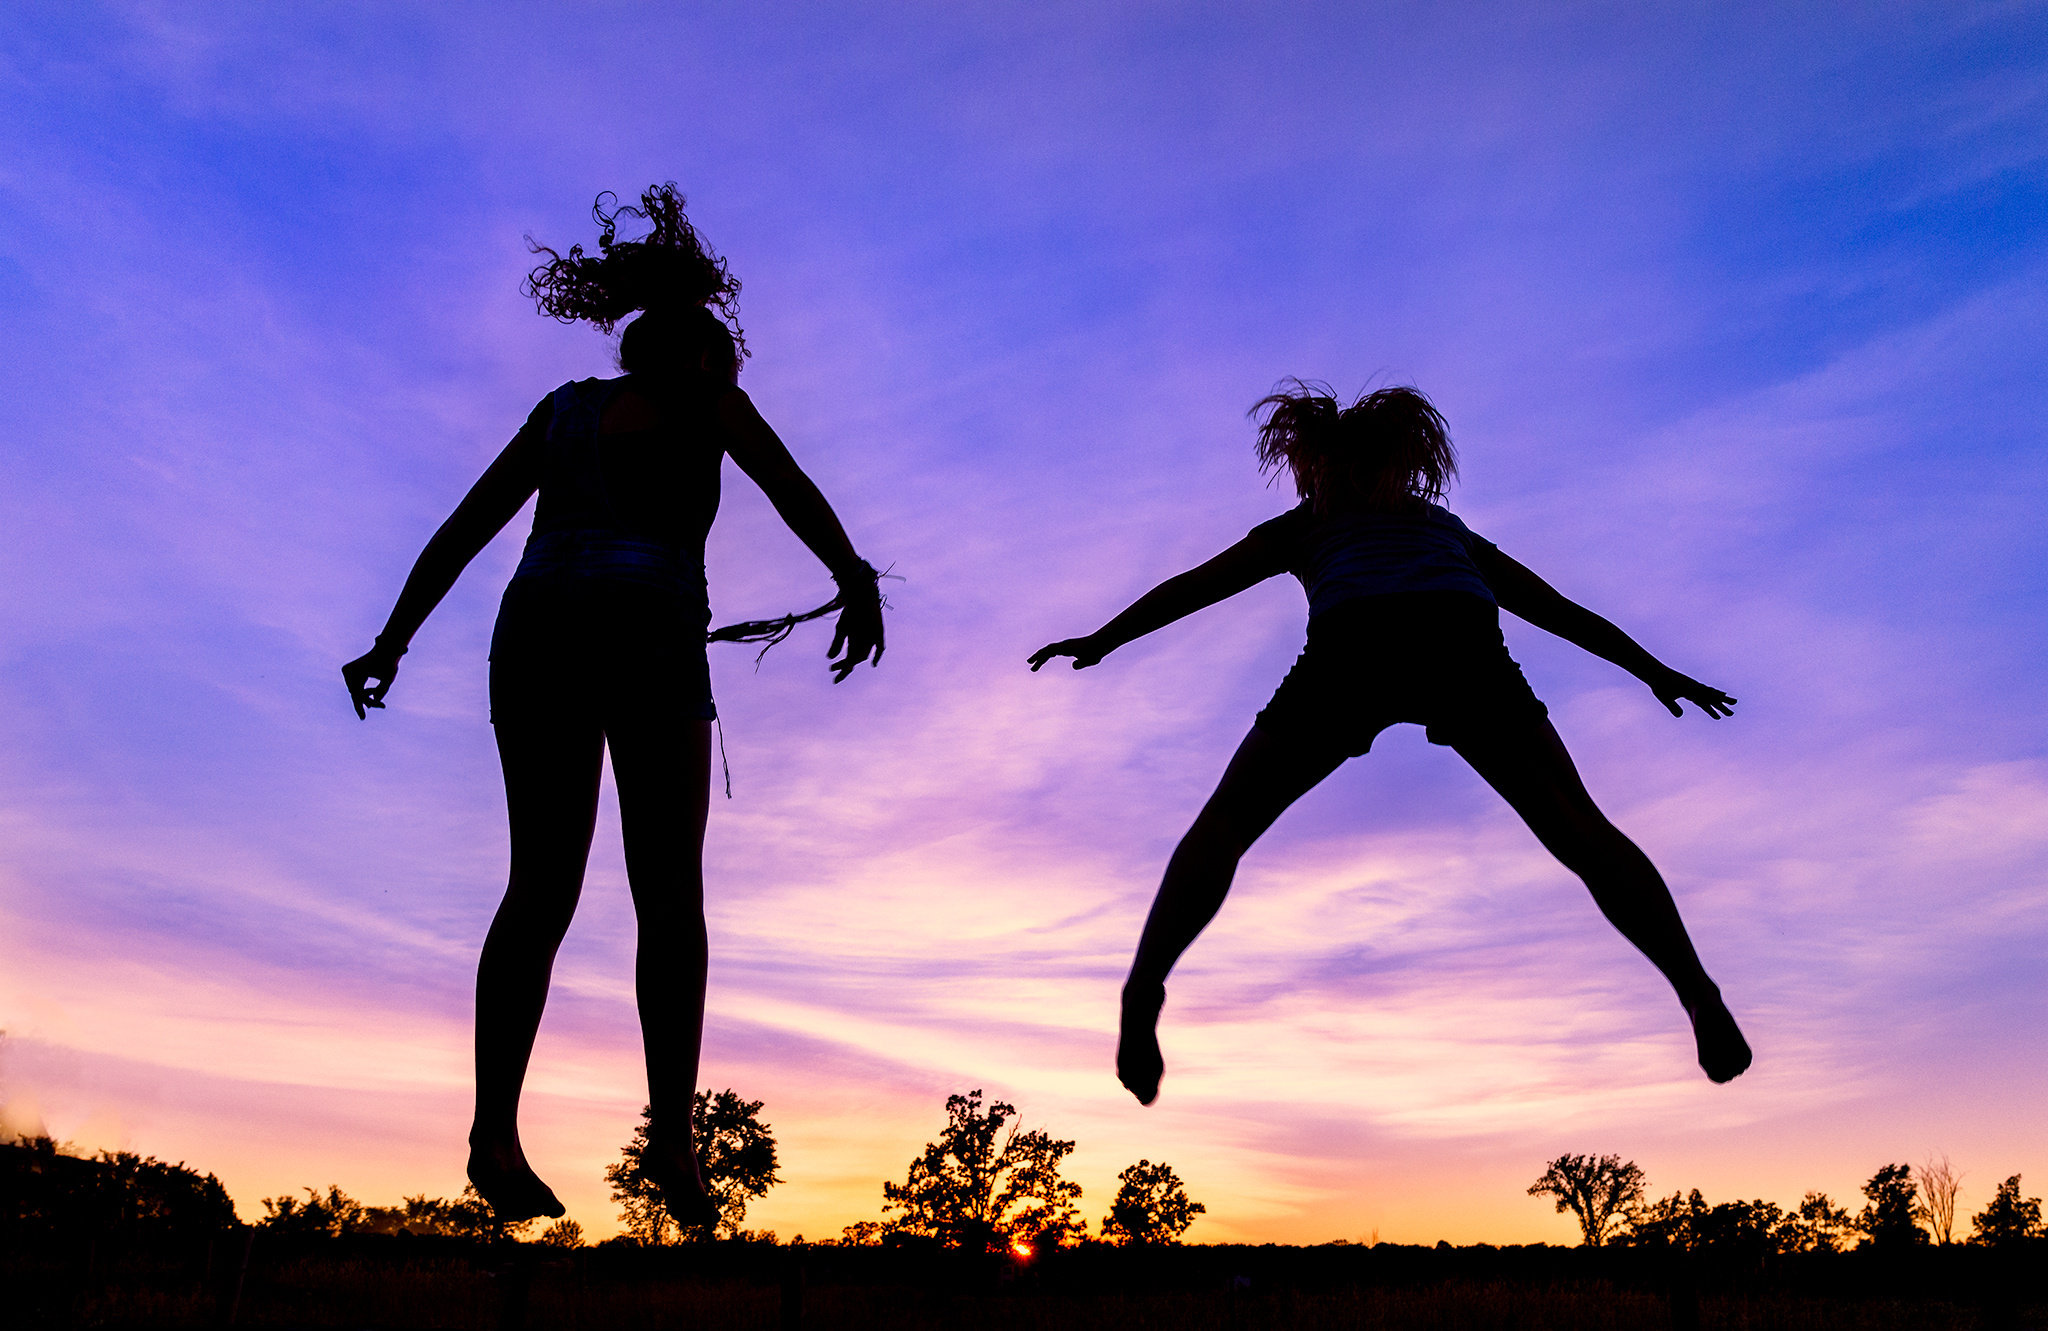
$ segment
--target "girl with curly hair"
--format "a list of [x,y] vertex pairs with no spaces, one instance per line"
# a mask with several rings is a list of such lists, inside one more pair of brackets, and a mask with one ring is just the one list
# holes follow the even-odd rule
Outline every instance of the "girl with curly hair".
[[[639,938],[636,978],[652,1117],[643,1169],[685,1228],[718,1219],[691,1136],[691,1113],[701,1042],[707,966],[702,867],[714,708],[705,651],[709,615],[703,548],[719,502],[721,461],[730,456],[837,581],[839,620],[828,654],[837,683],[865,659],[879,664],[885,640],[875,572],[857,554],[834,511],[736,382],[745,348],[736,320],[737,281],[683,215],[684,200],[672,183],[647,190],[637,207],[597,208],[600,254],[531,247],[546,258],[525,285],[541,312],[606,331],[638,310],[618,343],[619,378],[575,380],[550,392],[422,551],[374,648],[342,669],[359,717],[383,705],[409,641],[467,564],[538,491],[533,530],[504,597],[490,648],[490,700],[506,787],[511,846],[510,883],[484,944],[477,977],[476,1102],[467,1173],[501,1220],[562,1215],[563,1206],[525,1160],[516,1123],[519,1096],[548,990],[552,963],[578,901],[594,827],[604,753],[610,749]],[[649,223],[649,234],[633,242],[615,237],[621,217]],[[791,619],[752,627],[771,640],[787,632]]]
[[1457,469],[1443,417],[1412,387],[1387,387],[1343,407],[1326,387],[1292,381],[1254,406],[1262,469],[1291,471],[1301,503],[1210,560],[1155,587],[1091,635],[1049,644],[1028,658],[1034,672],[1054,657],[1072,657],[1075,670],[1095,665],[1116,648],[1285,571],[1301,580],[1309,601],[1308,644],[1237,750],[1214,793],[1170,858],[1122,993],[1118,1078],[1145,1105],[1155,1100],[1164,1067],[1155,1032],[1168,972],[1221,907],[1242,856],[1284,810],[1395,723],[1423,724],[1429,742],[1453,748],[1515,809],[1546,848],[1583,879],[1603,913],[1667,978],[1690,1017],[1701,1067],[1714,1082],[1727,1082],[1749,1067],[1751,1052],[1692,946],[1670,893],[1650,860],[1595,806],[1547,714],[1504,645],[1497,613],[1503,608],[1635,674],[1676,717],[1687,700],[1711,718],[1729,716],[1735,699],[1664,665],[1613,624],[1562,595],[1437,504]]

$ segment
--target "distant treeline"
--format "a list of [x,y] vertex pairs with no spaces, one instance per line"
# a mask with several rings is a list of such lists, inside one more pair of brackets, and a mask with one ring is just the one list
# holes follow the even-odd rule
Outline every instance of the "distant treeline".
[[216,1176],[127,1152],[102,1152],[88,1159],[66,1154],[47,1136],[0,1145],[0,1241],[13,1245],[39,1237],[63,1235],[100,1235],[145,1241],[206,1240],[232,1230],[238,1223],[233,1202]]
[[1888,1300],[1917,1327],[2009,1324],[2039,1300],[2048,1240],[2040,1235],[2038,1204],[2009,1179],[1987,1211],[2019,1217],[2003,1230],[1980,1222],[1977,1242],[1942,1244],[1884,1231],[1878,1217],[1901,1196],[1899,1166],[1880,1170],[1869,1217],[1755,1201],[1708,1204],[1697,1192],[1621,1207],[1604,1243],[1574,1246],[1327,1244],[1307,1247],[1110,1242],[1092,1236],[999,1246],[962,1227],[867,1229],[825,1243],[779,1243],[768,1233],[658,1243],[626,1234],[591,1247],[559,1228],[546,1242],[522,1242],[523,1228],[496,1225],[475,1199],[410,1198],[396,1207],[362,1206],[335,1187],[266,1201],[259,1225],[239,1228],[227,1193],[213,1175],[120,1151],[78,1159],[44,1139],[0,1148],[0,1273],[23,1325],[160,1323],[234,1319],[297,1324],[343,1316],[362,1324],[473,1325],[488,1312],[500,1325],[641,1324],[685,1299],[757,1320],[795,1297],[811,1326],[868,1325],[882,1312],[932,1299],[1059,1297],[1078,1310],[1094,1299],[1113,1311],[1149,1299],[1162,1317],[1261,1325],[1306,1325],[1304,1299],[1335,1299],[1331,1309],[1380,1307],[1360,1291],[1413,1291],[1437,1326],[1442,1309],[1511,1289],[1522,1302],[1560,1299],[1560,1320],[1625,1307],[1669,1308],[1673,1324],[1698,1325],[1698,1309],[1812,1306],[1792,1325],[1865,1326],[1861,1317],[1827,1310]]
[[[1647,1196],[1647,1177],[1637,1165],[1616,1155],[1564,1155],[1551,1161],[1527,1193],[1552,1198],[1559,1213],[1571,1212],[1580,1226],[1584,1244],[1722,1254],[1730,1261],[1756,1264],[1796,1254],[1829,1253],[1870,1246],[1888,1253],[1921,1245],[1949,1246],[1956,1239],[1961,1176],[1944,1155],[1917,1167],[1902,1163],[1883,1165],[1862,1186],[1865,1206],[1854,1215],[1822,1192],[1810,1191],[1790,1211],[1763,1199],[1707,1204],[1698,1188],[1653,1200]],[[2017,1173],[2000,1182],[1990,1202],[1972,1217],[1968,1243],[2003,1248],[2043,1237],[2041,1199],[2022,1197]]]
[[[1075,1205],[1081,1189],[1059,1177],[1059,1165],[1075,1144],[1018,1128],[1014,1106],[983,1103],[978,1092],[949,1098],[946,1130],[915,1160],[905,1183],[883,1185],[888,1221],[852,1224],[839,1239],[805,1245],[916,1250],[932,1247],[1023,1255],[1104,1241],[1138,1247],[1172,1246],[1203,1207],[1191,1200],[1169,1166],[1142,1161],[1125,1170],[1099,1239],[1088,1234]],[[1556,1157],[1530,1189],[1578,1219],[1585,1246],[1696,1254],[1728,1269],[1763,1270],[1788,1259],[1870,1248],[1891,1253],[1919,1246],[1953,1246],[1960,1177],[1945,1159],[1882,1166],[1862,1187],[1866,1205],[1855,1215],[1816,1191],[1789,1210],[1763,1199],[1708,1203],[1698,1189],[1650,1200],[1643,1170],[1616,1155]],[[238,1227],[234,1203],[216,1176],[125,1151],[76,1157],[43,1136],[0,1145],[0,1242],[86,1234],[110,1241],[208,1240]],[[699,1095],[699,1135],[725,1216],[716,1227],[690,1233],[672,1225],[637,1169],[644,1124],[607,1174],[630,1228],[611,1245],[648,1246],[720,1239],[776,1246],[775,1233],[740,1229],[747,1201],[779,1182],[773,1136],[757,1117],[761,1106],[727,1093]],[[493,1243],[531,1241],[568,1250],[584,1246],[577,1222],[502,1224],[472,1188],[453,1199],[415,1195],[392,1206],[366,1205],[331,1186],[261,1200],[265,1231],[307,1239],[386,1235]],[[1988,1247],[2035,1246],[2045,1236],[2040,1199],[2022,1195],[2019,1174],[1999,1183],[1990,1202],[1971,1217],[1966,1243]]]

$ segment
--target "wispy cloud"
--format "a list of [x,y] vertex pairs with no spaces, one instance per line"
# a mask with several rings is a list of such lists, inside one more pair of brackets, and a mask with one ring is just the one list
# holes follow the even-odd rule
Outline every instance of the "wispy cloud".
[[[2037,153],[2043,100],[2013,23],[1799,18],[1329,15],[1281,30],[1228,16],[1116,6],[1059,14],[601,15],[568,34],[532,15],[414,14],[370,29],[333,11],[293,26],[209,13],[43,15],[0,69],[10,128],[0,174],[9,421],[0,559],[8,575],[0,802],[0,1096],[82,1143],[133,1146],[221,1171],[240,1202],[330,1179],[371,1198],[460,1187],[471,965],[503,874],[502,813],[481,662],[521,522],[484,553],[419,639],[384,715],[356,723],[334,674],[375,630],[416,549],[543,391],[609,367],[602,340],[534,318],[515,294],[525,235],[579,237],[590,194],[674,176],[746,281],[750,390],[843,511],[864,552],[899,569],[887,662],[830,686],[816,636],[713,661],[738,798],[715,808],[709,845],[714,959],[706,1081],[767,1099],[790,1177],[753,1220],[814,1236],[866,1215],[936,1123],[945,1093],[981,1086],[1066,1136],[1093,1207],[1130,1160],[1170,1158],[1210,1208],[1198,1236],[1564,1239],[1569,1227],[1520,1190],[1557,1149],[1630,1151],[1664,1184],[1791,1198],[1934,1146],[2002,1173],[2047,1169],[2014,1106],[2038,1102],[2039,1003],[2015,990],[2041,953],[2048,802],[2038,692],[2044,243],[2013,174]],[[1021,664],[1286,505],[1251,472],[1244,406],[1294,374],[1420,381],[1449,412],[1468,466],[1459,511],[1518,557],[1744,702],[1732,722],[1672,721],[1631,680],[1522,626],[1508,632],[1601,800],[1664,868],[1761,1055],[1729,1089],[1697,1077],[1679,1009],[1570,880],[1450,752],[1395,734],[1285,816],[1171,986],[1166,1097],[1140,1111],[1110,1077],[1115,989],[1163,860],[1302,640],[1299,592],[1276,581],[1078,673]],[[608,802],[583,913],[564,952],[531,1087],[528,1146],[592,1231],[613,1223],[600,1177],[644,1097],[629,981],[633,926]],[[756,493],[735,480],[709,558],[721,618],[807,606],[827,583]]]

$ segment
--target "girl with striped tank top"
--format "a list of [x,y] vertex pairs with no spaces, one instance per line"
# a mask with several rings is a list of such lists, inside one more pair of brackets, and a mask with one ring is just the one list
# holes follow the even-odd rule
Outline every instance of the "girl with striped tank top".
[[1034,672],[1054,657],[1071,657],[1075,670],[1095,665],[1116,648],[1283,572],[1298,577],[1310,601],[1306,647],[1227,765],[1217,788],[1169,860],[1122,994],[1118,1078],[1143,1104],[1153,1103],[1164,1067],[1155,1032],[1169,970],[1220,909],[1242,857],[1283,811],[1394,723],[1423,724],[1430,743],[1451,747],[1509,802],[1544,846],[1586,883],[1603,914],[1665,975],[1690,1018],[1700,1065],[1713,1082],[1728,1082],[1750,1066],[1751,1052],[1689,939],[1669,890],[1648,858],[1603,815],[1585,788],[1564,745],[1504,644],[1497,614],[1503,608],[1619,666],[1642,680],[1675,717],[1685,700],[1713,719],[1731,715],[1735,698],[1667,667],[1609,621],[1566,598],[1437,503],[1457,468],[1443,418],[1421,393],[1408,387],[1383,388],[1343,408],[1325,388],[1295,382],[1260,402],[1258,455],[1265,469],[1288,468],[1302,502],[1207,562],[1159,585],[1091,635],[1050,644],[1029,657]]

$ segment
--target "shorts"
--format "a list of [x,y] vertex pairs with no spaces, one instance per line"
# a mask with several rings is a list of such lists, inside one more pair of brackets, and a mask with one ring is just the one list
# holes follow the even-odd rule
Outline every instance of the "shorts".
[[517,578],[507,589],[493,634],[490,657],[490,719],[497,725],[534,719],[593,722],[609,733],[618,725],[650,726],[716,719],[704,639],[709,609],[665,590],[636,583],[582,579],[564,583],[537,583]]
[[1366,754],[1380,732],[1398,723],[1424,724],[1429,743],[1451,747],[1474,737],[1535,726],[1548,718],[1547,707],[1533,692],[1501,637],[1498,607],[1483,598],[1463,592],[1418,592],[1367,596],[1346,601],[1310,619],[1306,648],[1254,723],[1269,734],[1327,745],[1333,742],[1351,757]]

